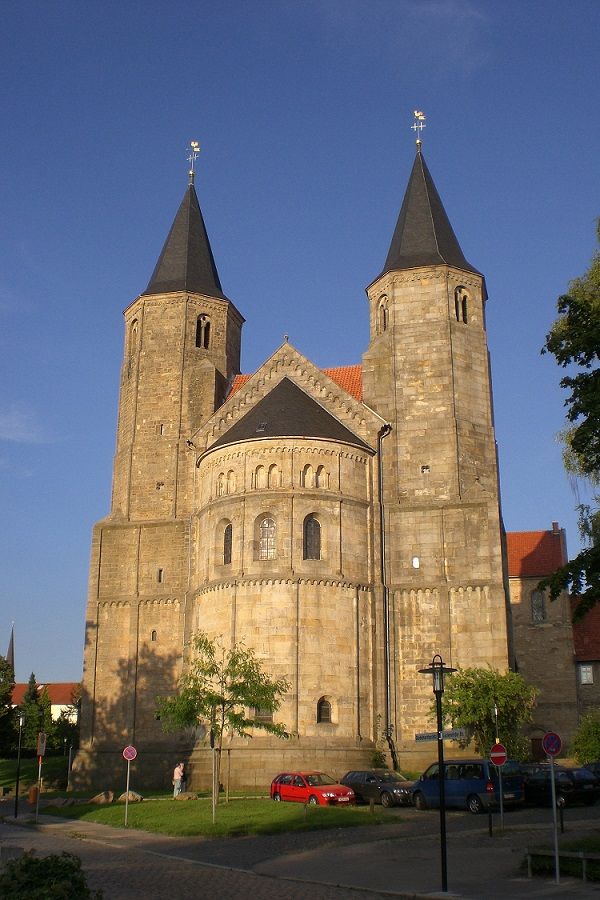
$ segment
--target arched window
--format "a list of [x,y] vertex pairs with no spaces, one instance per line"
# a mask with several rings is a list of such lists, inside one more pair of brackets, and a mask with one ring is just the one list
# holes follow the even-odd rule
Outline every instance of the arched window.
[[324,466],[319,466],[317,469],[315,479],[315,487],[321,488],[328,487],[329,478]]
[[276,555],[276,527],[274,519],[267,516],[260,521],[259,526],[259,533],[258,556],[259,560],[266,560],[275,559]]
[[151,635],[151,640],[152,642],[156,642],[157,640],[157,632],[156,630],[152,630]]
[[331,712],[331,704],[325,697],[321,697],[317,704],[317,723],[331,723],[332,719]]
[[310,514],[304,521],[303,534],[303,559],[321,559],[321,527],[319,522],[314,515]]
[[216,491],[218,498],[224,494],[225,482],[225,476],[222,472],[218,474]]
[[380,299],[378,307],[377,327],[378,333],[382,333],[386,331],[388,327],[389,316],[387,296],[385,296]]
[[278,466],[276,464],[272,464],[269,468],[268,473],[268,487],[272,488],[280,486],[280,478]]
[[545,595],[540,591],[534,590],[531,594],[531,618],[533,624],[538,624],[544,622],[546,618]]
[[233,470],[229,470],[227,473],[227,494],[235,492],[236,488],[236,481],[235,474]]
[[228,523],[225,528],[223,534],[223,564],[227,565],[231,564],[232,556],[232,524]]
[[303,467],[301,474],[301,487],[314,487],[314,471],[311,465],[308,464]]
[[254,487],[258,489],[266,487],[266,483],[267,479],[265,467],[261,465],[256,467],[254,475]]
[[466,324],[468,323],[468,294],[465,288],[460,286],[455,289],[454,295],[455,305],[455,316],[457,321],[461,321]]
[[210,340],[210,318],[204,313],[198,316],[196,324],[196,338],[195,343],[197,348],[207,349],[209,348]]
[[132,356],[136,353],[138,344],[138,320],[134,319],[131,324],[130,328],[130,332],[129,351]]

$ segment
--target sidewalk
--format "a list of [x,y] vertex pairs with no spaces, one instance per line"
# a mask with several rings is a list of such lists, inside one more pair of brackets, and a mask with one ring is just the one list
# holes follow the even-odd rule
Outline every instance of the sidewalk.
[[[224,873],[244,873],[262,877],[260,896],[285,897],[303,896],[304,887],[312,897],[347,897],[390,896],[400,898],[431,897],[461,897],[473,900],[524,900],[540,898],[600,898],[600,885],[565,876],[558,886],[549,878],[528,878],[520,868],[526,848],[549,838],[547,826],[515,825],[489,839],[486,826],[448,834],[448,894],[441,894],[439,838],[433,818],[419,818],[405,823],[308,833],[212,840],[174,838],[132,830],[118,829],[93,823],[40,815],[38,830],[23,829],[23,834],[54,836],[69,845],[79,842],[95,845],[96,849],[110,848],[109,857],[117,850],[128,854],[136,871],[150,865],[150,859],[191,864],[213,872],[212,880],[224,888],[212,887],[212,897],[234,896],[224,879]],[[144,895],[132,887],[131,892],[107,895],[134,898]],[[177,899],[188,895],[173,884],[170,897]],[[580,822],[581,830],[590,830],[590,820]],[[26,826],[25,816],[19,816],[19,826]],[[190,877],[189,865],[184,868],[186,880]],[[16,826],[15,820],[6,817],[7,824]],[[574,820],[571,825],[575,833],[578,823]],[[69,852],[80,852],[70,845]]]

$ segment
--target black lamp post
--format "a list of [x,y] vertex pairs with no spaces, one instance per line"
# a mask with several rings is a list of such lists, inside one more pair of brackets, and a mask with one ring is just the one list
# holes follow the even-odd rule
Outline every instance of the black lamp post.
[[444,692],[444,675],[453,673],[456,669],[445,666],[441,656],[437,653],[433,658],[430,666],[419,670],[420,674],[431,674],[433,681],[433,691],[436,702],[437,730],[438,756],[438,778],[439,790],[441,862],[442,891],[447,892],[447,864],[446,841],[445,775],[444,766],[443,728],[442,711],[442,696]]
[[15,809],[14,814],[16,819],[18,815],[19,788],[20,776],[21,753],[22,733],[25,720],[24,714],[20,713],[18,718],[19,726],[18,748],[16,777],[15,794]]

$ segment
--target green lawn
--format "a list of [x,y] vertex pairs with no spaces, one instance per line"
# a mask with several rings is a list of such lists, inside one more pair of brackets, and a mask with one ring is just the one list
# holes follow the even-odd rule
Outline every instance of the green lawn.
[[[577,852],[582,851],[596,854],[600,854],[600,831],[592,834],[583,835],[579,838],[561,839],[559,843],[559,851]],[[535,858],[532,862],[532,868],[535,873],[547,875],[554,873],[554,857]],[[561,875],[571,875],[581,878],[582,874],[582,866],[580,860],[561,859],[560,864]],[[600,862],[594,861],[588,861],[587,868],[587,878],[591,881],[600,881]],[[545,844],[539,849],[551,850],[555,849],[549,844]]]
[[[372,816],[368,806],[343,808],[329,807],[306,807],[293,803],[275,803],[268,799],[234,799],[227,803],[220,801],[217,812],[217,822],[213,827],[211,800],[179,801],[168,799],[157,799],[128,805],[128,825],[132,828],[175,836],[195,836],[216,837],[252,834],[268,834],[339,827],[348,827],[394,821],[394,811],[377,808]],[[124,827],[124,803],[114,803],[109,806],[81,805],[43,809],[49,814],[102,823],[116,827]]]
[[[45,791],[66,790],[68,756],[53,756],[44,758],[42,765],[42,776]],[[38,774],[38,758],[22,757],[20,769],[20,786],[19,793],[26,793],[28,788],[33,784],[37,784]],[[14,792],[16,777],[17,759],[0,759],[0,788],[7,786]]]

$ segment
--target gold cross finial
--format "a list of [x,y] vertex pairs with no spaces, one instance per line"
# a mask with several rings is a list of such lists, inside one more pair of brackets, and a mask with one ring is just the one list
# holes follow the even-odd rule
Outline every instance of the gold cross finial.
[[195,168],[195,162],[198,155],[200,151],[200,146],[198,141],[192,140],[190,143],[190,147],[187,158],[190,164],[190,168],[188,173],[189,177],[189,184],[194,184]]
[[423,111],[418,110],[414,110],[414,122],[411,127],[417,135],[416,145],[419,151],[422,143],[421,136],[422,130],[426,127],[425,120],[426,117]]

